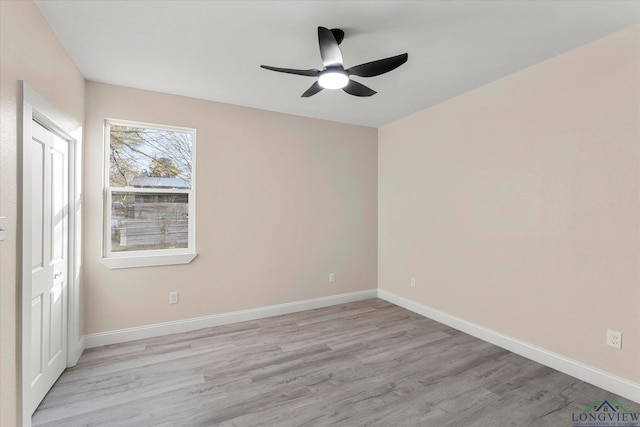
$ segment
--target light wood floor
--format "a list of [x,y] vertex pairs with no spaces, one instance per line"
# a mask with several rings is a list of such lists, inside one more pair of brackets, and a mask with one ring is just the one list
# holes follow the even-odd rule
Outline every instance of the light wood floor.
[[373,299],[339,306],[86,350],[76,367],[66,370],[33,416],[33,426],[330,426],[514,426],[570,426],[572,412],[583,410],[594,400],[618,400],[629,410],[640,411],[639,405],[379,299]]

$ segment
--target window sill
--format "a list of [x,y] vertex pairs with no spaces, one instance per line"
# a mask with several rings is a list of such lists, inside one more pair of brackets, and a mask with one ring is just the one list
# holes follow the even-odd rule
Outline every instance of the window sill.
[[186,254],[156,255],[149,255],[125,257],[102,258],[101,261],[103,265],[110,269],[118,269],[156,266],[160,266],[186,264],[190,263],[197,255],[196,253],[188,253]]

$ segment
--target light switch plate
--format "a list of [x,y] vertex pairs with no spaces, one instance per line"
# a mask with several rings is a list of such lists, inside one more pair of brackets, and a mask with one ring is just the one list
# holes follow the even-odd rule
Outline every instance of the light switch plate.
[[2,216],[1,218],[0,216],[0,241],[4,241],[6,238],[6,217]]

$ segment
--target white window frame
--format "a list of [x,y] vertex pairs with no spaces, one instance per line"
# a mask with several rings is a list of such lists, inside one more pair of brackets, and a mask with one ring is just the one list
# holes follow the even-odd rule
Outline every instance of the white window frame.
[[[188,264],[197,256],[195,236],[196,212],[195,206],[196,202],[196,129],[116,119],[105,119],[104,125],[103,180],[103,222],[102,245],[103,249],[102,264],[111,269],[142,267],[167,265]],[[191,160],[192,166],[191,189],[168,189],[125,187],[111,187],[109,174],[110,166],[110,125],[135,127],[159,130],[172,131],[192,134],[192,156]],[[111,212],[112,196],[113,192],[121,192],[155,194],[188,194],[188,213],[189,217],[188,226],[188,248],[161,249],[118,252],[111,252]]]

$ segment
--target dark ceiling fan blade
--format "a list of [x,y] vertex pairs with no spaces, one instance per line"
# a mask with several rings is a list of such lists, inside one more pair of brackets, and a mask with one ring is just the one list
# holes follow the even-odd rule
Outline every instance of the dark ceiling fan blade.
[[360,83],[353,80],[350,80],[348,84],[342,89],[347,93],[355,96],[364,97],[368,97],[373,95],[377,93],[377,92]]
[[304,76],[317,77],[320,73],[320,71],[316,69],[312,69],[304,70],[294,69],[275,67],[264,65],[260,65],[260,67],[268,70],[286,73],[300,75]]
[[342,42],[345,34],[343,30],[335,28],[334,28],[330,30],[334,36],[339,46]]
[[302,94],[301,97],[310,97],[323,90],[322,85],[321,87],[317,80],[313,85]]
[[371,77],[383,74],[392,70],[398,67],[406,62],[409,54],[405,53],[404,54],[366,63],[352,67],[346,70],[350,75],[354,75],[362,77]]
[[343,63],[342,55],[338,45],[338,43],[332,31],[324,27],[318,27],[318,35],[320,52],[324,67],[334,67],[338,66],[342,67]]

